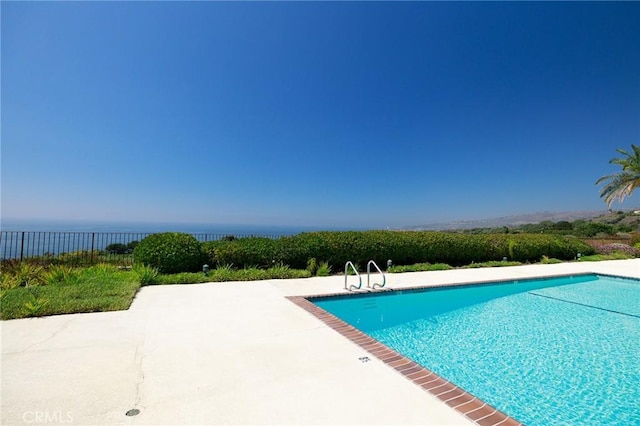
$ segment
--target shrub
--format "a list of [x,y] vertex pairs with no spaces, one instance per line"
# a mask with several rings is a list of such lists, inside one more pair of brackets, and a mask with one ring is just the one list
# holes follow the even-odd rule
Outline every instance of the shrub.
[[632,257],[636,257],[640,255],[640,251],[635,247],[630,246],[626,244],[618,243],[612,243],[608,244],[595,244],[595,249],[597,254],[603,254],[605,255],[617,253],[622,253]]
[[108,254],[128,254],[132,253],[135,248],[139,243],[139,241],[135,240],[126,244],[120,243],[114,243],[110,244],[105,247],[105,252]]
[[60,284],[73,284],[78,282],[80,276],[79,271],[71,267],[64,265],[53,265],[45,275],[45,279],[47,284],[51,285]]
[[2,278],[3,289],[8,289],[18,287],[33,287],[47,284],[46,273],[45,269],[39,265],[31,264],[27,262],[21,262],[8,271],[3,271],[3,280]]
[[158,284],[158,273],[159,275],[158,269],[147,265],[142,264],[138,264],[133,267],[133,271],[136,275],[140,284],[145,285]]
[[212,281],[233,281],[234,276],[234,272],[232,265],[228,264],[224,265],[218,265],[214,270],[210,271],[209,276]]
[[310,273],[311,275],[315,275],[317,271],[318,267],[317,261],[316,258],[310,258],[307,262],[307,268],[306,268]]
[[498,261],[506,257],[511,261],[524,262],[537,262],[543,255],[564,260],[574,259],[578,252],[587,255],[595,252],[590,246],[573,237],[544,234],[464,234],[440,232],[390,231],[373,231],[351,232],[313,232],[284,237],[274,240],[266,238],[243,238],[232,241],[216,241],[202,244],[210,257],[210,265],[232,264],[241,267],[252,264],[266,269],[279,261],[296,269],[305,269],[313,266],[313,259],[322,259],[332,265],[337,265],[341,272],[346,262],[351,261],[355,264],[366,265],[370,259],[383,267],[390,258],[395,265],[411,265],[419,263],[444,263],[454,266],[461,266],[476,262]]
[[301,278],[307,278],[311,276],[311,273],[307,270],[298,270],[292,269],[287,265],[280,263],[273,266],[266,271],[269,279],[278,279]]
[[603,223],[591,222],[574,222],[574,230],[580,235],[588,237],[593,237],[599,234],[607,235],[611,235],[615,233],[615,229],[613,225]]
[[551,258],[545,255],[543,255],[540,261],[541,264],[552,264],[563,263],[563,261],[555,258]]
[[358,263],[354,263],[356,264],[353,264],[353,267],[349,266],[346,271],[347,273],[347,275],[357,275],[356,272],[361,272],[361,268],[359,264]]
[[[340,265],[349,260],[365,265],[372,258],[377,264],[384,265],[387,259],[392,259],[395,265],[403,265],[419,263],[444,263],[455,266],[459,266],[477,262],[500,260],[506,257],[514,261],[536,261],[544,254],[562,258],[574,258],[577,251],[576,246],[588,251],[588,246],[577,240],[570,242],[567,238],[552,235],[502,234],[472,235],[438,232],[396,232],[374,231],[373,232],[355,233],[348,238],[348,242],[343,242],[341,249],[337,254],[343,256],[343,259],[328,259]],[[331,238],[341,239],[339,232]]]
[[269,274],[266,270],[253,267],[251,268],[247,268],[233,271],[232,277],[234,281],[247,281],[262,280],[270,278]]
[[22,311],[24,315],[28,317],[37,316],[46,306],[49,302],[49,299],[40,297],[37,297],[30,293],[28,301],[24,303]]
[[193,272],[200,270],[203,264],[206,263],[206,257],[203,252],[200,242],[194,237],[190,235],[182,233],[160,233],[150,235],[146,237],[138,244],[134,250],[134,262],[156,268],[162,273]]
[[634,228],[631,225],[623,224],[615,227],[616,234],[617,233],[627,233],[632,232]]
[[116,254],[124,254],[126,253],[128,249],[127,245],[120,243],[113,243],[106,246],[105,250],[107,253]]
[[211,265],[234,265],[238,267],[258,266],[259,267],[269,267],[279,260],[275,258],[277,254],[276,244],[276,240],[268,238],[238,238],[240,239],[212,241],[208,242],[202,244],[203,250],[206,254]]
[[316,275],[319,276],[327,276],[331,275],[332,269],[328,262],[321,262],[318,266],[316,271]]
[[0,289],[4,291],[4,290],[8,290],[16,288],[20,286],[20,282],[18,280],[15,275],[4,273],[0,275]]

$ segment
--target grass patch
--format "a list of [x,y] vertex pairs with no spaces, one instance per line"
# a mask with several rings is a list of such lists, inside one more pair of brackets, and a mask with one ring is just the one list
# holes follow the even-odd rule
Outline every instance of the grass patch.
[[597,261],[616,260],[620,260],[633,259],[634,257],[632,255],[620,252],[616,252],[609,254],[598,254],[586,256],[582,256],[579,261]]
[[1,314],[1,320],[72,313],[113,311],[128,309],[140,285],[137,275],[131,271],[123,272],[110,265],[98,265],[93,267],[75,270],[75,274],[67,271],[58,271],[48,276],[49,280],[46,284],[18,286],[10,288],[5,286],[0,294]]
[[0,277],[0,318],[4,320],[62,314],[124,310],[128,309],[141,285],[166,284],[186,284],[227,281],[244,281],[295,278],[306,278],[311,276],[310,271],[292,269],[285,265],[278,264],[268,269],[259,269],[255,267],[237,270],[230,265],[216,268],[207,275],[201,272],[193,273],[161,274],[154,268],[143,266],[135,266],[132,270],[121,271],[115,265],[102,264],[86,268],[73,268],[63,265],[52,266],[48,269],[35,265],[24,263],[15,265],[9,270],[4,270]]
[[443,263],[437,263],[433,264],[427,263],[417,263],[419,264],[407,265],[395,265],[390,267],[387,272],[392,273],[415,272],[421,271],[425,271],[448,270],[453,269],[453,267],[447,264]]
[[210,275],[206,276],[201,272],[196,273],[187,273],[165,274],[160,274],[156,277],[156,281],[152,284],[193,284],[200,283],[211,282]]
[[302,270],[292,269],[285,265],[276,265],[268,269],[260,269],[256,267],[252,267],[243,269],[235,269],[230,265],[224,265],[212,270],[206,275],[202,273],[193,273],[161,274],[157,276],[157,284],[188,284],[212,282],[239,281],[249,281],[273,279],[282,279],[305,278],[311,277],[311,272],[308,270]]
[[522,262],[512,261],[489,261],[486,262],[473,263],[462,267],[462,269],[476,268],[493,267],[498,267],[515,266],[522,265]]

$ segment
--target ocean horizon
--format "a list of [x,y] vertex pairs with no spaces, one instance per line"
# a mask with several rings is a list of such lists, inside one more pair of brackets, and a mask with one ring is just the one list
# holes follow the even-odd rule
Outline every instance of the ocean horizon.
[[233,235],[237,237],[254,236],[273,238],[295,235],[304,232],[362,230],[352,227],[298,226],[247,224],[216,224],[165,222],[129,222],[53,220],[7,219],[0,220],[0,259],[18,258],[50,254],[55,255],[82,250],[104,250],[109,244],[116,243],[126,244],[132,241],[139,241],[148,234],[167,232],[180,232],[194,235],[198,240],[203,241],[219,239],[226,235]]

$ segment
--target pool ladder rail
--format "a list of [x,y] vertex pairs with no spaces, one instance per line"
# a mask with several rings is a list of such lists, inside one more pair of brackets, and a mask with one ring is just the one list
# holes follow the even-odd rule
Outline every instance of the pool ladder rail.
[[[372,289],[379,288],[383,288],[386,284],[386,276],[384,273],[374,261],[370,260],[367,264],[367,288]],[[351,261],[347,261],[345,265],[345,284],[344,288],[349,291],[361,289],[362,285],[362,278],[361,276]],[[382,283],[374,283],[371,286],[370,277],[372,264],[377,271],[382,277]],[[348,280],[349,266],[358,278],[358,285],[348,285]]]

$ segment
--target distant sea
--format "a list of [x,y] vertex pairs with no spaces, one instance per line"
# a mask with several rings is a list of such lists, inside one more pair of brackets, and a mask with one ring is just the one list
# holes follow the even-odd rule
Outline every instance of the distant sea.
[[266,235],[293,235],[303,232],[334,230],[361,230],[365,228],[347,227],[266,225],[236,224],[210,224],[155,222],[119,222],[97,221],[65,221],[4,218],[0,222],[0,231],[51,232],[67,232],[144,233],[173,232],[182,232],[192,234],[232,234],[239,235],[243,234]]
[[34,256],[40,256],[46,254],[57,254],[90,249],[104,250],[111,243],[126,243],[144,238],[144,234],[167,232],[181,232],[195,235],[201,241],[220,238],[226,235],[233,235],[240,237],[249,235],[276,238],[280,236],[294,235],[304,232],[330,230],[358,230],[354,228],[296,226],[217,224],[133,222],[79,221],[61,221],[6,219],[0,220],[0,259],[5,259]]

